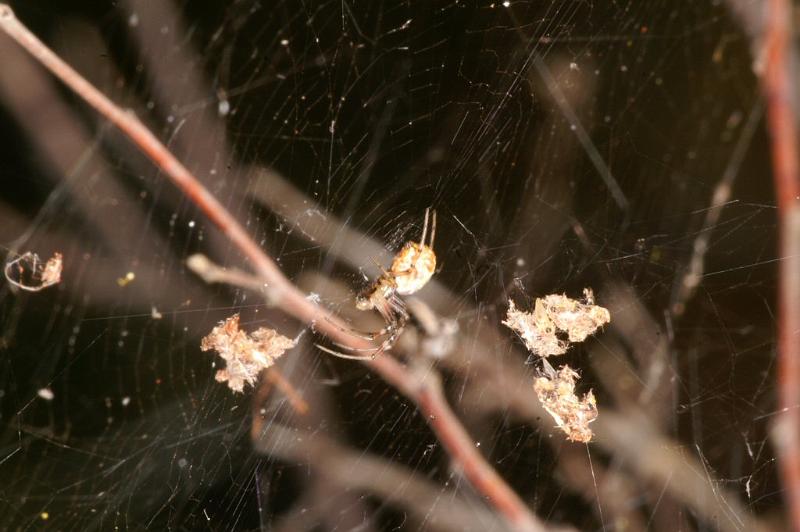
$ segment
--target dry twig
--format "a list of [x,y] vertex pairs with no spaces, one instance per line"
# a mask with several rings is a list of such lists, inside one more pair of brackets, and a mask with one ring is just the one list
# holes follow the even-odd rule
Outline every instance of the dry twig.
[[[274,423],[264,428],[255,441],[256,449],[268,455],[288,461],[306,463],[322,476],[344,489],[371,493],[409,510],[419,521],[439,530],[492,530],[505,528],[495,515],[487,512],[478,505],[454,492],[444,492],[423,477],[404,467],[382,460],[367,453],[349,449],[333,441],[323,434],[297,430]],[[429,505],[432,500],[438,500],[436,505]]]

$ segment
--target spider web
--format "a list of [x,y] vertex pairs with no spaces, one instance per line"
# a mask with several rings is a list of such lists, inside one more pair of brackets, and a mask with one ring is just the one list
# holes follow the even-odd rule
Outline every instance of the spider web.
[[[423,319],[410,324],[392,356],[436,352],[450,401],[483,454],[542,520],[579,529],[746,529],[779,515],[783,504],[767,428],[774,413],[775,204],[767,178],[769,163],[749,38],[725,4],[661,2],[345,2],[150,2],[127,0],[102,7],[89,3],[14,2],[18,17],[109,97],[136,113],[236,216],[297,285],[364,331],[382,327],[378,317],[354,311],[353,298],[406,241],[419,238],[425,208],[438,210],[436,279],[417,295],[442,327],[425,337]],[[200,252],[219,265],[248,269],[245,258],[129,142],[2,37],[0,52],[6,74],[0,80],[0,120],[3,125],[0,241],[9,261],[27,252],[65,257],[61,284],[34,294],[0,284],[0,521],[5,529],[53,529],[500,530],[504,525],[463,478],[413,405],[358,363],[331,358],[312,345],[321,339],[252,291],[199,279],[185,263]],[[560,360],[581,372],[580,388],[597,396],[596,442],[587,446],[566,442],[537,404],[532,387],[534,372],[519,341],[500,325],[510,297],[523,302],[550,293],[580,294],[588,286],[613,317],[605,332]],[[310,406],[303,416],[278,386],[265,384],[239,396],[213,380],[220,361],[200,350],[200,338],[234,312],[248,331],[267,326],[300,341],[276,366]]]

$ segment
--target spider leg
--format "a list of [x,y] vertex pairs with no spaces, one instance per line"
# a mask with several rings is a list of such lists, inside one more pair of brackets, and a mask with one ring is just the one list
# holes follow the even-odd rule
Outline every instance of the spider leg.
[[323,346],[319,344],[313,344],[320,350],[334,356],[345,359],[352,360],[371,360],[377,355],[351,355],[332,350]]
[[[371,353],[368,355],[357,355],[344,353],[337,351],[315,344],[318,348],[327,353],[342,358],[356,360],[366,360],[373,359],[377,356],[391,349],[398,338],[404,329],[408,319],[408,315],[403,308],[403,313],[395,316],[393,320],[382,330],[382,335],[389,335],[378,347],[362,348],[355,348],[333,341],[334,345],[353,353]],[[343,328],[336,326],[340,329]]]
[[379,312],[384,320],[387,324],[394,323],[400,320],[408,319],[408,313],[404,302],[400,298],[393,294],[390,298],[381,298],[378,304],[375,305],[375,309]]
[[388,347],[384,347],[388,340],[381,343],[380,345],[367,348],[353,348],[343,344],[336,342],[331,342],[335,345],[347,351],[355,353],[364,353],[388,350]]
[[371,257],[371,259],[377,268],[382,272],[382,276],[391,276],[390,272],[385,269],[374,257]]
[[391,332],[390,336],[377,347],[363,348],[353,348],[334,341],[335,345],[353,353],[371,353],[367,355],[350,354],[330,349],[319,344],[315,344],[319,349],[336,357],[353,360],[371,360],[392,348],[397,338],[404,328],[405,324],[403,321],[399,329],[395,329],[391,326],[387,327]]
[[[336,345],[348,351],[356,353],[367,352],[371,352],[370,358],[374,358],[379,355],[390,350],[403,330],[404,326],[400,328],[393,330],[391,335],[378,346],[377,347],[363,348],[353,348],[336,342],[332,342]],[[352,356],[359,356],[357,355],[349,355]]]
[[408,317],[408,313],[405,302],[397,296],[393,296],[389,301],[392,308],[399,316]]
[[404,302],[394,294],[388,297],[380,297],[373,305],[387,324],[379,331],[367,333],[343,327],[326,318],[326,320],[341,331],[356,337],[370,341],[374,341],[385,336],[384,340],[378,347],[360,348],[355,348],[333,341],[333,344],[351,353],[371,353],[367,355],[363,355],[344,353],[316,344],[315,345],[321,350],[336,357],[354,360],[369,360],[391,349],[397,339],[403,331],[409,319],[409,315]]
[[374,332],[367,332],[361,331],[351,328],[346,328],[339,325],[335,323],[331,320],[327,318],[324,319],[341,331],[362,339],[373,341],[376,339],[386,335],[389,329],[388,326]]
[[424,218],[423,228],[421,237],[420,242],[420,247],[424,247],[426,238],[428,228],[429,214],[430,208],[426,208]]
[[426,208],[423,226],[423,229],[420,241],[420,246],[425,247],[426,236],[428,235],[429,219],[430,217],[431,226],[431,230],[430,234],[428,247],[432,248],[434,240],[436,229],[436,211],[431,209],[430,208]]
[[364,339],[373,340],[388,335],[379,348],[372,347],[368,348],[353,348],[338,342],[331,341],[337,346],[352,352],[368,352],[376,349],[381,352],[389,350],[403,331],[407,321],[406,319],[401,319],[388,324],[382,331],[383,334],[372,339],[366,338]]
[[434,243],[434,239],[436,231],[436,212],[434,209],[432,212],[432,217],[431,230],[429,242],[428,247],[433,248]]
[[408,311],[406,309],[405,304],[400,305],[402,306],[392,307],[395,313],[393,320],[395,330],[402,329],[410,318]]
[[373,359],[378,356],[389,350],[393,347],[394,340],[387,339],[372,353],[371,358]]

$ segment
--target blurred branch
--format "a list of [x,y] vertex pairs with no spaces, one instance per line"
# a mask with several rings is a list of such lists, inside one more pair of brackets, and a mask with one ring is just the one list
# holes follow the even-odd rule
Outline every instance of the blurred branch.
[[[146,223],[139,202],[115,179],[116,172],[98,151],[98,144],[73,111],[67,106],[43,71],[35,65],[9,40],[3,38],[0,43],[4,69],[14,72],[14,76],[0,77],[0,93],[28,137],[32,139],[46,163],[61,180],[52,197],[61,198],[60,190],[70,187],[70,199],[101,236],[103,245],[118,255],[123,255],[141,235],[141,227]],[[151,235],[155,245],[165,249],[166,245],[155,235]],[[97,198],[109,198],[104,208],[99,208]],[[85,180],[72,179],[77,173],[89,177]],[[127,223],[116,223],[121,218]],[[85,35],[90,32],[83,28]]]
[[[163,267],[154,263],[159,255],[170,249],[169,244],[158,231],[150,231],[143,240],[141,228],[148,224],[141,199],[132,195],[114,165],[109,163],[102,149],[103,143],[93,139],[78,113],[68,106],[44,71],[12,41],[2,36],[0,40],[0,54],[5,69],[14,72],[14,76],[0,76],[0,93],[3,102],[36,149],[38,163],[47,170],[44,175],[57,177],[52,193],[33,219],[3,215],[3,242],[14,250],[29,249],[63,252],[65,265],[64,274],[69,281],[58,287],[73,299],[109,306],[124,296],[129,313],[149,312],[156,295],[161,308],[178,308],[186,299],[205,300],[214,307],[213,295],[201,289],[199,284],[182,275],[167,279]],[[62,40],[72,42],[79,49],[98,48],[97,57],[108,57],[100,48],[103,43],[89,27],[64,21],[59,27],[65,35]],[[136,272],[136,289],[122,292],[115,280],[129,271]],[[71,222],[77,218],[81,223],[64,223],[60,210],[55,224],[45,222],[68,201]],[[91,229],[91,238],[82,232],[84,220]],[[132,242],[146,242],[148,246],[136,246],[132,255]],[[93,72],[104,69],[95,65]]]
[[751,50],[755,60],[759,59],[760,52],[755,45],[763,38],[766,10],[763,8],[764,2],[754,2],[751,0],[726,0],[729,7],[741,24],[750,39],[753,46]]
[[759,100],[753,106],[734,148],[729,161],[720,180],[715,187],[712,195],[710,207],[706,211],[705,217],[701,229],[694,241],[692,254],[687,264],[682,267],[673,287],[671,302],[671,311],[676,318],[682,316],[686,308],[686,304],[693,296],[702,279],[705,269],[705,256],[708,250],[712,234],[731,195],[733,183],[738,173],[752,140],[763,113],[763,105]]
[[[138,58],[148,75],[149,89],[158,109],[175,117],[178,124],[170,134],[170,149],[186,160],[190,160],[194,169],[205,169],[228,165],[231,157],[226,138],[227,133],[224,121],[219,118],[218,95],[211,91],[212,84],[206,81],[203,68],[205,57],[186,45],[185,38],[192,33],[186,28],[174,2],[153,2],[149,0],[124,0],[121,4],[139,22],[128,30],[138,49]],[[224,172],[217,172],[220,178],[224,177]],[[210,179],[207,174],[200,179]]]
[[505,525],[496,515],[486,511],[474,501],[467,500],[453,492],[449,493],[411,470],[360,451],[350,450],[336,443],[321,433],[293,429],[274,423],[266,426],[254,443],[257,451],[291,463],[302,463],[310,465],[315,471],[343,489],[361,491],[373,494],[388,502],[398,504],[416,515],[417,519],[438,530],[489,530],[506,529]]
[[553,100],[558,106],[562,113],[569,123],[577,138],[598,174],[605,184],[614,201],[627,219],[629,215],[629,203],[624,193],[587,132],[551,72],[549,68],[539,53],[533,53],[533,64],[539,74],[542,78],[551,94]]
[[[360,530],[372,532],[378,523],[371,517],[380,512],[365,497],[363,492],[350,489],[349,485],[331,480],[321,471],[306,467],[293,469],[296,474],[292,475],[302,482],[303,492],[293,503],[293,509],[279,516],[263,515],[274,531],[312,530],[316,527],[326,530]],[[268,392],[262,385],[255,389],[252,397],[250,439],[254,446],[263,439],[269,438],[273,422],[285,422],[289,431],[296,426],[315,430],[314,436],[319,432],[334,441],[345,437],[339,412],[340,402],[336,400],[334,387],[315,377],[319,359],[317,351],[311,347],[310,343],[299,340],[291,358],[285,358],[283,368],[287,370],[293,369],[292,376],[302,384],[304,397],[313,406],[305,417],[282,416],[281,411],[267,405]],[[269,502],[273,493],[280,489],[284,475],[277,473],[283,469],[279,459],[266,465],[272,474],[259,475],[260,493],[266,503],[264,511],[271,513]]]
[[[299,190],[280,175],[271,170],[258,167],[253,169],[254,175],[248,192],[255,201],[278,215],[311,242],[322,245],[332,255],[355,270],[373,265],[369,260],[386,252],[385,247],[349,225]],[[426,289],[437,282],[433,278]]]
[[800,342],[796,336],[800,322],[800,185],[796,104],[797,75],[792,31],[793,5],[789,0],[770,0],[763,5],[767,11],[763,41],[765,65],[761,80],[767,106],[768,126],[771,138],[773,175],[778,209],[780,249],[778,292],[779,313],[778,318],[778,405],[780,410],[776,417],[771,430],[772,440],[778,456],[792,528],[800,531]]
[[[291,284],[271,258],[267,256],[234,217],[134,115],[124,112],[51,51],[18,20],[8,5],[0,4],[0,27],[68,86],[130,138],[173,182],[191,200],[214,222],[236,247],[249,258],[255,270],[272,289],[277,303],[289,314],[302,321],[311,324],[340,343],[352,349],[367,349],[372,346],[369,342],[347,333],[341,320],[306,297],[298,288]],[[544,530],[543,525],[478,452],[440,392],[438,380],[430,373],[411,372],[390,356],[383,356],[365,363],[417,404],[453,459],[463,470],[466,477],[508,521],[517,530]]]
[[226,268],[213,263],[205,255],[199,254],[192,254],[186,261],[186,266],[207,283],[223,283],[260,293],[267,296],[268,300],[273,297],[268,286],[259,278],[237,268]]
[[[266,375],[262,378],[267,384],[274,385],[286,396],[294,411],[301,415],[305,415],[309,411],[309,406],[300,393],[292,385],[280,371],[273,367],[266,369]],[[266,394],[269,389],[265,386],[261,386]]]
[[[675,404],[675,393],[673,387],[675,372],[670,359],[671,345],[643,303],[630,286],[622,283],[610,282],[600,293],[602,300],[613,316],[611,327],[616,333],[615,337],[626,346],[636,364],[638,376],[641,381],[641,386],[630,387],[636,392],[631,397],[631,406],[637,406],[648,412],[648,417],[663,429],[667,429]],[[611,375],[614,384],[608,388],[615,388],[620,391],[621,375]],[[604,339],[597,344],[606,343]],[[589,348],[594,350],[595,343]],[[625,407],[624,402],[618,406]]]

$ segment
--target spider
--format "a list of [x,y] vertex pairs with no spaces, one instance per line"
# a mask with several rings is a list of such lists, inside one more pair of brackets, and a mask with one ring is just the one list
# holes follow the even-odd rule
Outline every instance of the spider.
[[[433,248],[436,226],[436,212],[426,208],[421,239],[419,243],[410,241],[396,254],[388,271],[382,268],[382,275],[356,297],[356,307],[360,310],[377,310],[387,325],[377,332],[362,332],[351,329],[339,329],[354,336],[372,341],[385,337],[379,348],[355,349],[337,343],[339,346],[354,352],[371,351],[369,355],[355,355],[342,353],[317,345],[321,350],[341,358],[361,360],[372,359],[383,352],[389,350],[403,331],[410,317],[405,304],[399,296],[412,294],[420,290],[433,276],[436,266],[436,258]],[[427,244],[429,218],[431,222],[430,236]]]

